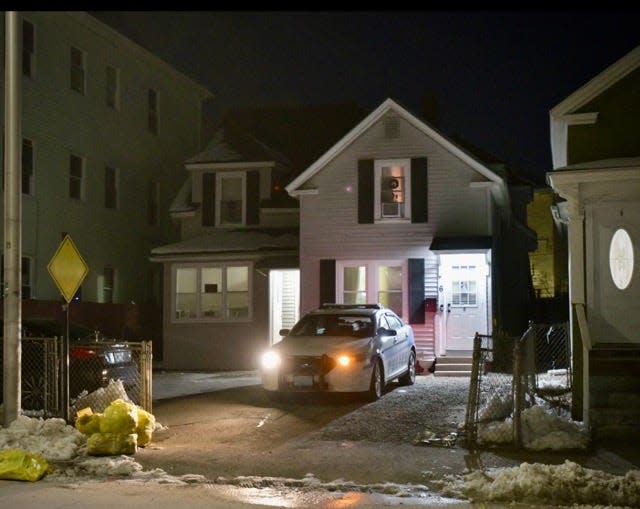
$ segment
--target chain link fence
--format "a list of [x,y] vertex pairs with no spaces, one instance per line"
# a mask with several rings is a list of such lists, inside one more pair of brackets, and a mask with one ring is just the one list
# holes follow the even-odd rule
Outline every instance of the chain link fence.
[[[95,412],[102,412],[115,398],[128,400],[152,413],[152,341],[128,342],[106,341],[74,341],[69,346],[68,383],[69,389],[69,401],[65,401],[63,378],[63,363],[66,358],[63,341],[58,338],[27,337],[21,339],[21,409],[23,414],[35,417],[65,417],[65,404],[69,421],[74,421],[77,411],[88,406]],[[0,389],[4,381],[3,342],[0,338]]]
[[473,359],[468,401],[465,418],[465,438],[468,446],[475,447],[481,446],[508,445],[521,446],[523,429],[522,412],[529,407],[545,402],[552,408],[569,410],[571,405],[571,387],[570,346],[566,323],[556,324],[532,324],[520,338],[498,334],[492,335],[475,334],[474,342]]

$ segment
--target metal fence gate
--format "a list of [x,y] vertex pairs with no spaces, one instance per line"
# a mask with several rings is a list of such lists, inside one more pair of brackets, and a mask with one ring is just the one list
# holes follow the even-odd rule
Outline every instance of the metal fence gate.
[[465,418],[465,435],[468,446],[491,446],[499,444],[521,446],[522,434],[521,414],[526,409],[544,401],[552,408],[569,410],[571,405],[571,391],[572,381],[570,347],[567,324],[531,324],[520,338],[497,334],[493,335],[476,334],[474,341],[473,359],[468,401]]
[[[21,409],[23,414],[34,417],[64,417],[67,404],[69,420],[75,421],[75,411],[84,406],[94,406],[93,411],[101,411],[114,399],[125,396],[132,402],[152,413],[152,341],[128,342],[74,342],[70,345],[69,366],[69,400],[65,401],[62,386],[62,363],[66,357],[63,352],[63,341],[56,337],[48,338],[25,337],[21,339]],[[0,338],[0,391],[3,385],[3,342]]]

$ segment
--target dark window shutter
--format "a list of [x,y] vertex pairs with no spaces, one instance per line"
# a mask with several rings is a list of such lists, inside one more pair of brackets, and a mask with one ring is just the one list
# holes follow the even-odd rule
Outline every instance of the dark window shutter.
[[259,224],[260,197],[259,180],[260,176],[258,171],[248,171],[246,182],[247,180],[246,192],[247,196],[246,207],[246,224],[251,225]]
[[374,163],[373,159],[358,160],[358,223],[361,224],[374,223]]
[[420,258],[415,259],[413,258],[408,260],[409,303],[409,324],[425,324],[424,290],[424,276],[425,272],[424,263],[424,259]]
[[411,223],[424,223],[428,222],[428,178],[427,157],[411,159]]
[[332,303],[336,301],[336,263],[335,259],[320,259],[320,304],[327,303]]
[[215,226],[215,205],[216,177],[215,173],[206,173],[202,175],[202,226]]

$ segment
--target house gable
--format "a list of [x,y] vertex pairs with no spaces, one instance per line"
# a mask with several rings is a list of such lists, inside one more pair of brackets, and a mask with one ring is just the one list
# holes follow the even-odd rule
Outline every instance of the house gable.
[[[636,71],[640,66],[640,45],[592,79],[550,110],[550,123],[552,162],[554,169],[585,160],[570,160],[569,153],[573,151],[569,145],[569,126],[591,126],[605,121],[604,129],[607,129],[608,118],[601,119],[598,108],[604,106],[596,99],[600,96],[607,97],[606,91],[620,82],[630,76],[630,89],[632,89],[632,83],[637,83],[637,75]],[[604,158],[612,156],[599,157],[585,154],[584,157]],[[574,131],[570,134],[573,138]],[[578,129],[577,135],[581,134]]]
[[378,122],[390,112],[405,120],[419,131],[423,133],[471,167],[486,179],[497,184],[502,187],[504,183],[503,179],[463,149],[434,128],[412,114],[393,100],[389,98],[351,130],[339,141],[289,184],[285,188],[292,196],[303,194],[309,190],[307,186],[309,180],[320,171],[331,161],[352,144],[365,132]]

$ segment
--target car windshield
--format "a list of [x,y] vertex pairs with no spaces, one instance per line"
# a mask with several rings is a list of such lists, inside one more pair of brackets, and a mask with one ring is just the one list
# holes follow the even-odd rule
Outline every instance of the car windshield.
[[293,328],[290,334],[292,336],[337,336],[361,338],[373,335],[374,331],[373,322],[370,317],[359,315],[321,314],[314,314],[303,317]]

